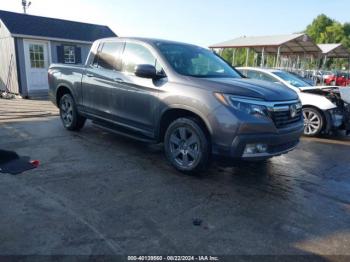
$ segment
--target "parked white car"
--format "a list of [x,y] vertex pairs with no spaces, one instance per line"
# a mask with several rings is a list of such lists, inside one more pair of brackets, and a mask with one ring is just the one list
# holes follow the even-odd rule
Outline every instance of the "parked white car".
[[304,132],[305,136],[315,136],[321,133],[328,133],[333,130],[338,129],[346,130],[347,134],[350,134],[350,88],[341,88],[333,86],[313,86],[306,82],[301,78],[282,70],[245,67],[236,69],[248,78],[262,80],[277,83],[286,86],[296,91],[298,94],[303,106],[303,112],[305,125]]

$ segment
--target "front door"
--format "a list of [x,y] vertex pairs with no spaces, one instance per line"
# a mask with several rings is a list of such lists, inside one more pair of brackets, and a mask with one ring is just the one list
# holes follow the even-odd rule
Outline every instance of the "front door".
[[141,78],[135,75],[135,70],[137,66],[143,64],[155,66],[159,74],[162,70],[155,56],[148,47],[138,43],[127,42],[122,57],[122,76],[120,80],[120,84],[115,88],[112,89],[112,97],[114,101],[118,101],[117,105],[113,108],[117,112],[114,114],[119,116],[121,121],[125,124],[144,131],[145,135],[153,136],[155,133],[155,122],[158,116],[159,102],[159,92],[161,87],[165,82],[162,80],[156,80]]
[[48,42],[36,41],[25,41],[24,43],[25,57],[26,71],[28,92],[35,91],[48,90],[48,71],[49,63],[48,46]]

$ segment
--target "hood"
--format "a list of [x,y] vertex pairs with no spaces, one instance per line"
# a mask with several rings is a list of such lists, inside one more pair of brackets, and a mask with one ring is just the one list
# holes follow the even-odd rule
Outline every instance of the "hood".
[[295,91],[282,85],[259,80],[250,79],[242,78],[212,78],[208,79],[198,78],[195,79],[191,78],[199,87],[203,88],[207,87],[214,92],[218,92],[240,96],[253,98],[260,99],[267,101],[280,101],[297,100],[298,96]]
[[326,96],[333,93],[339,93],[339,87],[331,86],[316,86],[312,87],[304,87],[300,88],[300,91],[303,93],[315,94],[316,95]]
[[302,92],[298,94],[303,105],[304,106],[312,106],[320,109],[326,111],[324,110],[328,110],[333,109],[337,107],[336,104],[331,101],[331,99],[330,99],[325,96],[318,94],[306,92]]
[[309,87],[301,87],[299,88],[301,92],[316,90],[334,90],[340,88],[336,86],[311,86]]

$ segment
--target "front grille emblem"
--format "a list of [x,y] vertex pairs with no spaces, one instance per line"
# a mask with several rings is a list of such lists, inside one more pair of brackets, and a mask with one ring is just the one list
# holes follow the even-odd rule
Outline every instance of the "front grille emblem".
[[296,105],[291,105],[290,108],[290,114],[291,118],[295,118],[296,117],[298,112],[297,113],[297,109]]

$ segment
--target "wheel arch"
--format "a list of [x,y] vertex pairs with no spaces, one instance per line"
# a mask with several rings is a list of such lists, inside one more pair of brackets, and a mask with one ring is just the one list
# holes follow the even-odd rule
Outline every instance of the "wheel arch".
[[302,106],[303,109],[310,108],[311,108],[317,111],[321,114],[325,121],[325,112],[321,109],[316,106],[307,104]]
[[[64,84],[60,84],[57,88],[56,93],[56,104],[59,108],[60,99],[61,99],[63,95],[67,94],[71,94],[73,97],[73,93],[71,89],[70,87],[69,89],[69,86]],[[74,97],[73,98],[74,100]]]
[[177,119],[185,117],[191,117],[195,118],[200,122],[198,122],[200,125],[204,130],[209,139],[210,139],[212,132],[212,130],[208,122],[204,116],[199,112],[193,108],[185,107],[181,106],[183,107],[172,107],[168,108],[161,113],[160,118],[158,129],[158,138],[159,142],[163,142],[164,140],[165,134],[167,129],[171,123]]

